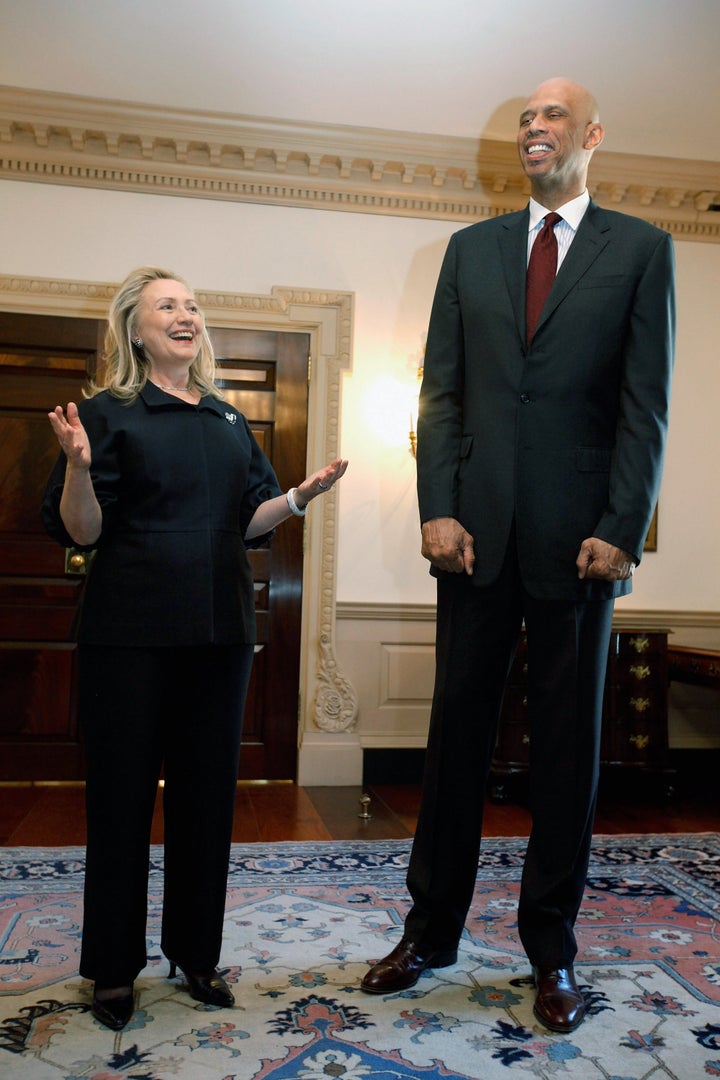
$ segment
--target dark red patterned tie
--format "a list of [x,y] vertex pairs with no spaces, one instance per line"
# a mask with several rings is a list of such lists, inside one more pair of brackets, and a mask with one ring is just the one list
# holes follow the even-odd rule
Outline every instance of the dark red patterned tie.
[[555,224],[563,219],[556,212],[546,214],[545,222],[532,247],[527,273],[526,296],[526,343],[529,348],[544,305],[555,277],[557,269],[558,247],[554,231]]

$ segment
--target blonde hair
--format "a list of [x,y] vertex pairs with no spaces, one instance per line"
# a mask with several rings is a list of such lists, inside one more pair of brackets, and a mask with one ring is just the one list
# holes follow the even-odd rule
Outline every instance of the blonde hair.
[[[105,369],[102,384],[91,383],[86,396],[91,397],[104,388],[130,404],[148,382],[149,364],[142,347],[133,343],[133,327],[136,321],[147,285],[156,280],[173,280],[189,288],[186,282],[177,274],[162,268],[147,266],[138,268],[129,274],[120,286],[111,303],[108,327],[105,337],[104,348]],[[216,368],[213,348],[203,320],[200,348],[189,369],[188,386],[202,394],[208,394],[221,399],[223,395],[215,384]]]

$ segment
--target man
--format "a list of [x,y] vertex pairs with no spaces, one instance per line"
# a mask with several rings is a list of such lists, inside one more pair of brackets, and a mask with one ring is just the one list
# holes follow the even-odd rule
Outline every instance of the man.
[[[428,334],[418,429],[417,464],[423,552],[437,579],[436,677],[421,807],[408,875],[412,904],[401,943],[366,974],[361,987],[376,994],[412,987],[424,969],[452,965],[473,893],[481,838],[483,803],[505,681],[523,622],[527,633],[532,827],[521,884],[517,926],[536,981],[535,1017],[552,1031],[571,1032],[583,1019],[585,1006],[572,969],[577,950],[574,927],[586,880],[597,789],[602,700],[614,599],[629,592],[658,493],[665,442],[674,344],[674,264],[671,237],[644,221],[599,208],[587,195],[588,162],[605,135],[590,92],[566,79],[554,78],[537,87],[519,119],[518,150],[533,195],[528,208],[465,228],[452,237],[440,274]],[[530,258],[537,242],[536,258],[550,294],[545,300]]]

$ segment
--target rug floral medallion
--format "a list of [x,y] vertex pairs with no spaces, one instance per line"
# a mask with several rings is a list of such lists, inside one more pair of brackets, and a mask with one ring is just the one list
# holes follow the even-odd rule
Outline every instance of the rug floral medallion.
[[484,841],[474,901],[456,966],[425,973],[411,990],[385,996],[364,995],[358,984],[368,964],[386,954],[399,939],[408,904],[405,881],[410,847],[406,841],[235,845],[228,889],[222,973],[234,990],[237,1006],[228,1010],[199,1005],[183,990],[182,976],[171,981],[158,943],[162,892],[162,849],[153,847],[147,965],[136,982],[136,1011],[126,1029],[116,1034],[99,1025],[90,1012],[91,986],[78,976],[83,868],[83,849],[3,849],[0,857],[0,1076],[5,1080],[367,1080],[522,1077],[567,1080],[693,1080],[720,1076],[720,835],[596,837],[586,893],[578,922],[579,954],[575,969],[587,1004],[587,1020],[570,1036],[552,1035],[534,1020],[531,974],[517,935],[516,908],[525,839],[496,839]]

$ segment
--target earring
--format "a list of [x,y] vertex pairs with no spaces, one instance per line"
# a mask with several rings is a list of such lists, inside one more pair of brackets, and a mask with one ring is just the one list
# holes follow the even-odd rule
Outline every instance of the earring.
[[132,343],[136,348],[140,349],[143,347],[143,343],[141,337],[137,337],[132,339]]

